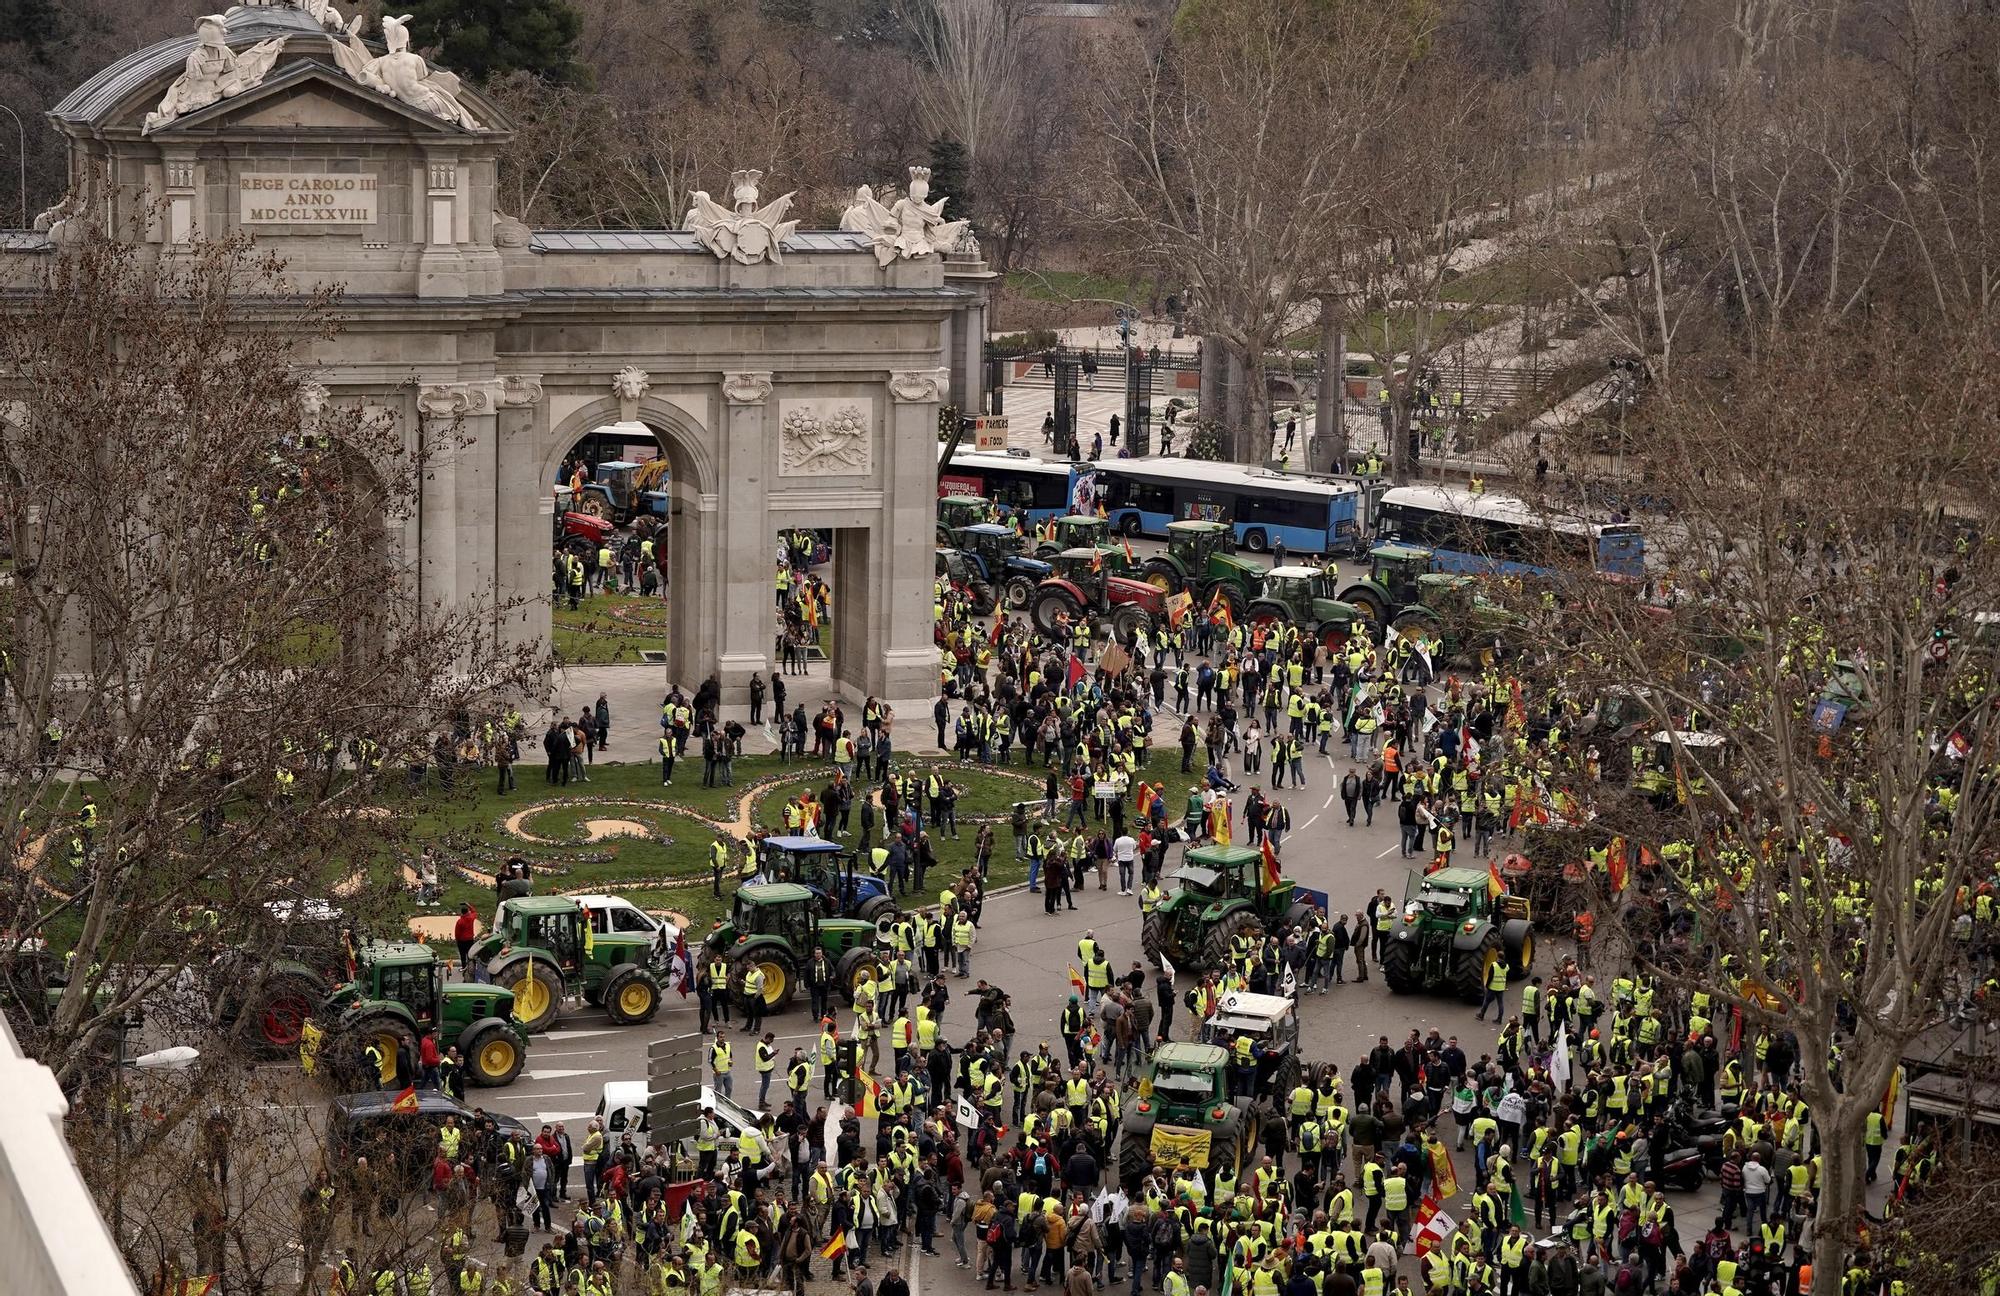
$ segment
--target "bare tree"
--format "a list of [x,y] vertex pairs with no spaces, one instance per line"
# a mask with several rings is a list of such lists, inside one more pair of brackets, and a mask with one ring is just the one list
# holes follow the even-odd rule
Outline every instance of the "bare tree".
[[1246,393],[1242,418],[1233,420],[1230,458],[1267,458],[1271,442],[1266,370],[1268,352],[1306,324],[1298,308],[1328,277],[1340,233],[1366,199],[1361,142],[1379,123],[1421,34],[1366,6],[1309,7],[1269,0],[1221,0],[1185,11],[1156,57],[1140,59],[1125,49],[1105,68],[1095,118],[1102,149],[1101,187],[1076,215],[1101,231],[1112,258],[1169,285],[1184,287],[1194,327],[1240,368]]
[[72,1088],[97,1072],[120,1045],[122,1019],[144,1006],[184,1041],[231,1052],[223,999],[200,994],[212,961],[250,951],[229,978],[255,979],[272,901],[352,891],[360,907],[401,880],[389,859],[399,819],[376,810],[386,761],[425,766],[441,740],[543,688],[545,663],[494,647],[495,607],[419,608],[389,543],[430,457],[450,447],[413,449],[404,428],[333,401],[308,378],[314,348],[336,329],[338,297],[290,285],[281,264],[237,241],[195,245],[186,256],[156,257],[146,245],[95,236],[54,256],[0,308],[0,393],[9,403],[0,470],[0,510],[14,562],[6,663],[17,738],[0,757],[0,812],[17,828],[0,847],[0,968],[25,1045]]
[[[1723,1048],[1750,1072],[1756,1033],[1796,1039],[1796,1067],[1775,1078],[1806,1097],[1820,1155],[1812,1262],[1819,1273],[1843,1273],[1863,1202],[1863,1129],[1912,1038],[1973,1001],[1979,973],[1955,930],[1969,903],[1962,887],[1989,874],[2000,843],[2000,789],[1989,776],[2000,750],[2000,679],[1983,619],[2000,601],[2000,550],[1960,522],[1996,516],[2000,486],[1983,421],[1996,395],[1983,334],[1947,342],[1880,322],[1865,329],[1788,330],[1713,383],[1678,379],[1647,419],[1640,456],[1649,495],[1675,501],[1675,517],[1648,529],[1649,563],[1660,585],[1646,600],[1581,570],[1539,599],[1523,590],[1533,643],[1563,645],[1541,668],[1586,694],[1613,688],[1644,709],[1631,776],[1601,777],[1582,739],[1572,739],[1547,780],[1572,825],[1570,859],[1614,837],[1634,845],[1635,884],[1622,893],[1617,872],[1603,882],[1603,912],[1646,970],[1709,993],[1748,1028]],[[1827,475],[1825,464],[1868,464],[1868,470]]]
[[956,139],[976,166],[1000,136],[1009,130],[1018,111],[1023,67],[1024,8],[1018,0],[897,0],[899,13],[913,35],[927,74],[920,97],[933,133]]

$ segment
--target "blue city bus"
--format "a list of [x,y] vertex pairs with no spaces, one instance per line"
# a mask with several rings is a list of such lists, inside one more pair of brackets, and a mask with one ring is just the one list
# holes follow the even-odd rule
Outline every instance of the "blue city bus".
[[1357,552],[1364,542],[1362,488],[1351,482],[1309,477],[1234,464],[1172,458],[1105,463],[1098,467],[1107,518],[1113,529],[1129,536],[1165,537],[1170,522],[1192,519],[1232,523],[1238,544],[1254,552],[1267,552],[1281,543],[1290,554],[1333,554]]
[[1554,562],[1588,563],[1595,571],[1638,579],[1645,577],[1645,545],[1641,527],[1632,523],[1602,524],[1540,511],[1516,498],[1442,485],[1418,485],[1392,488],[1382,495],[1375,512],[1375,537],[1431,549],[1437,570],[1454,572],[1546,575]]
[[981,496],[1023,516],[1025,526],[1070,513],[1095,514],[1097,506],[1098,467],[1089,461],[1043,460],[1017,450],[998,452],[962,452],[954,455],[939,473],[938,495],[964,494]]

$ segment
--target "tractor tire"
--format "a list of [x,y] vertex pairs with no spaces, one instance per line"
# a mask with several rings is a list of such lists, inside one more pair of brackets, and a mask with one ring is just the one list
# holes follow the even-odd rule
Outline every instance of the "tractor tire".
[[1378,960],[1379,969],[1387,986],[1392,993],[1401,994],[1417,993],[1423,988],[1416,973],[1415,966],[1417,950],[1415,942],[1403,942],[1391,941],[1384,949]]
[[949,530],[941,524],[937,524],[936,528],[935,545],[940,548],[951,548],[951,536]]
[[504,1026],[495,1024],[476,1028],[466,1033],[458,1042],[461,1055],[465,1060],[465,1072],[468,1083],[476,1087],[495,1087],[509,1084],[519,1075],[525,1064],[525,1053],[518,1041]]
[[1127,1131],[1120,1139],[1118,1154],[1119,1173],[1121,1182],[1130,1183],[1141,1180],[1151,1171],[1153,1164],[1150,1153],[1148,1136]]
[[558,1018],[565,990],[562,974],[554,964],[540,958],[526,958],[510,964],[490,979],[514,993],[514,1015],[529,1034],[545,1032]]
[[1146,960],[1156,968],[1160,966],[1162,957],[1174,958],[1179,952],[1172,947],[1172,924],[1166,915],[1156,912],[1146,916],[1141,929],[1142,952]]
[[1053,542],[1044,541],[1037,544],[1034,550],[1033,556],[1044,561],[1062,552],[1061,546]]
[[601,987],[601,999],[613,1023],[619,1025],[634,1025],[646,1023],[656,1014],[661,1004],[661,987],[659,981],[640,964],[624,964],[611,973]]
[[1127,604],[1112,609],[1111,627],[1116,640],[1121,644],[1130,643],[1139,633],[1151,630],[1152,619],[1149,614],[1135,605]]
[[886,894],[871,897],[860,904],[856,911],[856,917],[862,920],[879,924],[884,917],[891,917],[899,913],[894,899]]
[[1238,1133],[1214,1132],[1211,1137],[1209,1152],[1209,1166],[1205,1176],[1213,1180],[1219,1167],[1229,1167],[1233,1173],[1233,1177],[1240,1178],[1243,1156],[1243,1141]]
[[261,981],[243,1003],[236,1021],[241,1037],[253,1047],[275,1054],[295,1050],[300,1042],[303,1027],[326,999],[329,989],[320,978],[300,971],[286,971],[272,974]]
[[1164,558],[1152,558],[1145,562],[1136,576],[1168,596],[1180,592],[1183,582],[1179,568]]
[[997,610],[997,597],[992,587],[984,581],[973,581],[968,588],[974,614],[980,616],[992,615]]
[[404,1080],[400,1070],[405,1048],[413,1063],[417,1055],[418,1040],[414,1031],[400,1019],[387,1013],[377,1013],[357,1018],[344,1033],[348,1046],[341,1051],[345,1057],[359,1063],[365,1047],[372,1039],[382,1051],[384,1072],[370,1077],[363,1066],[360,1073],[364,1086],[371,1088],[399,1088]]
[[1230,966],[1231,942],[1235,935],[1245,930],[1262,928],[1255,914],[1246,909],[1229,915],[1211,930],[1203,942],[1201,953],[1203,969],[1219,969]]
[[1221,602],[1227,607],[1232,623],[1242,624],[1247,604],[1238,585],[1234,581],[1220,580],[1208,584],[1200,593],[1200,597],[1195,602],[1195,606],[1204,612],[1220,590]]
[[1011,612],[1018,612],[1026,609],[1035,594],[1036,584],[1031,578],[1024,576],[1017,576],[1007,579],[1003,587],[1003,593],[1006,609]]
[[1246,626],[1262,624],[1266,626],[1284,624],[1290,620],[1290,611],[1282,604],[1272,601],[1260,600],[1250,604],[1244,612],[1240,623]]
[[1372,589],[1365,586],[1354,586],[1340,595],[1341,601],[1349,603],[1359,610],[1365,619],[1378,626],[1389,618],[1389,609],[1382,597]]
[[1502,957],[1502,937],[1497,927],[1489,927],[1486,937],[1477,948],[1456,952],[1453,962],[1451,980],[1452,987],[1463,1001],[1478,1004],[1483,997],[1488,971],[1492,962]]
[[743,988],[745,975],[753,963],[761,967],[764,973],[764,1013],[780,1013],[791,1003],[798,986],[797,964],[785,949],[776,945],[762,945],[731,960],[728,977],[728,989],[738,1006],[747,1002]]
[[871,975],[879,976],[881,962],[872,950],[855,948],[842,955],[835,968],[835,982],[849,1007],[854,1004],[858,987]]
[[1535,938],[1532,924],[1526,920],[1514,919],[1501,925],[1502,947],[1510,968],[1510,979],[1517,980],[1526,978],[1530,974],[1535,950]]
[[1081,608],[1077,601],[1061,588],[1054,588],[1039,593],[1033,598],[1032,620],[1036,629],[1044,634],[1053,634],[1058,616],[1066,616],[1073,622],[1081,613]]
[[1306,901],[1298,901],[1288,907],[1284,919],[1287,928],[1297,930],[1319,913],[1316,905]]

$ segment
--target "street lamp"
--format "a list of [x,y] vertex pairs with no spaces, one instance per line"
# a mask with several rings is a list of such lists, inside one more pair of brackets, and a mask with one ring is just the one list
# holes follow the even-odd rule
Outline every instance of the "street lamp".
[[17,130],[17,142],[19,181],[20,227],[25,230],[29,225],[26,182],[26,162],[25,131],[21,120],[15,111],[1,103],[0,110],[13,120]]

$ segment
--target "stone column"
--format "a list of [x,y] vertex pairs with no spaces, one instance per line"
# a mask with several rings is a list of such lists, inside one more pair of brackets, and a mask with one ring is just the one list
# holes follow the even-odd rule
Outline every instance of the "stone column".
[[549,596],[553,497],[541,480],[536,452],[546,415],[540,375],[518,374],[501,378],[494,470],[495,489],[488,506],[493,515],[494,554],[493,592],[498,607],[497,642],[503,651],[526,645],[549,645],[552,620]]
[[774,429],[768,423],[773,382],[770,371],[727,371],[720,385],[726,409],[718,459],[718,495],[726,504],[715,521],[719,529],[719,564],[711,583],[719,588],[720,602],[709,654],[726,700],[746,702],[749,676],[770,669],[775,617],[772,578],[774,520],[768,517],[769,467]]
[[423,607],[447,613],[459,604],[458,567],[459,554],[457,469],[459,440],[464,434],[462,423],[469,413],[473,398],[467,384],[427,384],[418,393],[419,433],[423,457],[418,516],[419,570],[418,593]]
[[1319,391],[1314,415],[1313,444],[1306,460],[1310,468],[1323,472],[1346,454],[1344,408],[1344,335],[1340,328],[1332,296],[1322,296],[1318,363]]
[[948,368],[891,372],[887,386],[891,399],[884,471],[883,525],[869,549],[874,595],[871,608],[868,688],[877,695],[906,701],[930,697],[935,693],[937,656],[933,641],[931,594],[935,532],[936,462],[936,429],[939,404],[951,378]]

